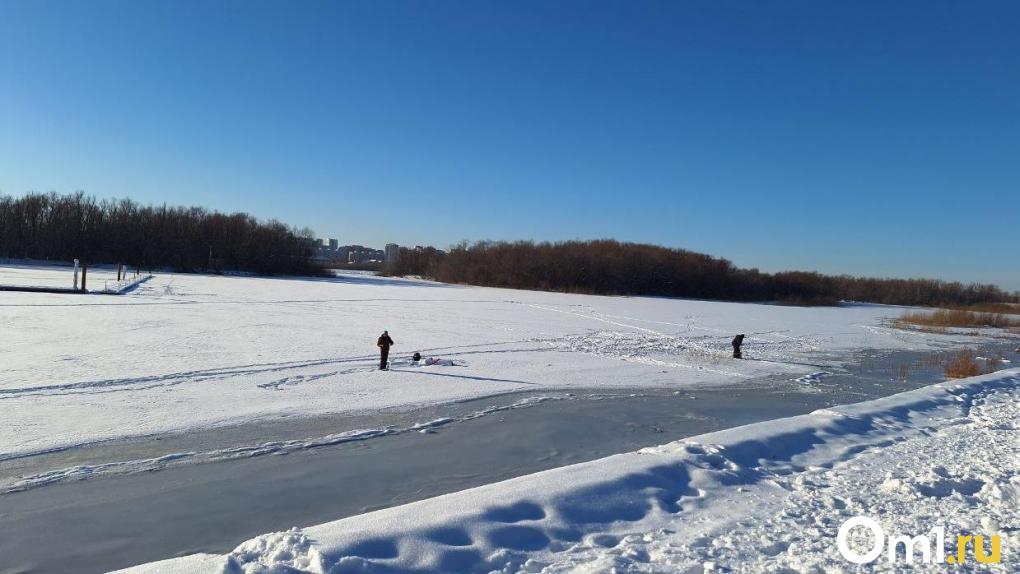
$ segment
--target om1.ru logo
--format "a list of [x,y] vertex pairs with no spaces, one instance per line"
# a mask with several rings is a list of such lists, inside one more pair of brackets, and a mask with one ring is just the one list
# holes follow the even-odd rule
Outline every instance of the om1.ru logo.
[[[897,560],[897,547],[902,545],[904,550],[904,560],[908,565],[913,563],[915,550],[919,551],[921,556],[920,562],[926,564],[961,564],[967,561],[968,549],[972,544],[974,560],[979,563],[988,564],[1001,562],[1000,535],[990,536],[990,550],[985,548],[985,535],[960,535],[956,537],[956,552],[947,556],[945,549],[945,528],[941,526],[933,528],[928,534],[911,537],[906,535],[890,536],[886,545],[886,536],[881,526],[873,519],[863,516],[856,516],[843,523],[837,534],[837,546],[840,553],[846,560],[856,564],[867,564],[875,561],[886,549],[888,561],[894,564]],[[848,540],[851,530],[858,527],[868,528],[874,539],[872,547],[866,552],[859,552],[849,546]]]

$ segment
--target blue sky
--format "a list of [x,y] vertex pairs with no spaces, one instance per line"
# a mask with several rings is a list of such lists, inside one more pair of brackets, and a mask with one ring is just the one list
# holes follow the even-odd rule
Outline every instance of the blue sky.
[[450,244],[462,239],[562,239],[611,237],[694,249],[758,268],[987,281],[1020,290],[1020,4],[1013,2],[832,2],[818,1],[576,2],[386,1],[344,2],[84,1],[0,0],[0,193],[84,190],[95,195],[240,210],[302,226],[345,243]]

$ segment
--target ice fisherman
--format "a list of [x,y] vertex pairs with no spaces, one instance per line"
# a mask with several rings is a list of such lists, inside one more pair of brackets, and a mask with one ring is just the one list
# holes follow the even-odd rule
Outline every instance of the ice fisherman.
[[377,341],[377,345],[380,350],[380,370],[388,370],[388,357],[390,348],[394,343],[394,342],[385,329],[384,331]]
[[733,358],[738,359],[742,358],[741,346],[743,342],[745,335],[743,334],[737,334],[732,341],[733,353]]

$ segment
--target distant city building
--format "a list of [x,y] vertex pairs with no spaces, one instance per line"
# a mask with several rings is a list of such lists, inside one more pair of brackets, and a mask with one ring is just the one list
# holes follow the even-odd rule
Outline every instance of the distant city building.
[[359,245],[340,246],[338,239],[331,238],[329,239],[310,239],[309,244],[314,260],[327,264],[351,264],[382,263],[387,259],[386,251]]
[[339,246],[336,252],[331,255],[333,259],[350,264],[373,263],[380,263],[384,261],[386,256],[385,251],[359,245],[351,245],[347,246]]
[[398,258],[399,252],[399,245],[394,243],[390,243],[385,246],[385,261],[394,261]]
[[420,245],[416,245],[414,249],[415,252],[421,253],[424,251],[424,247]]

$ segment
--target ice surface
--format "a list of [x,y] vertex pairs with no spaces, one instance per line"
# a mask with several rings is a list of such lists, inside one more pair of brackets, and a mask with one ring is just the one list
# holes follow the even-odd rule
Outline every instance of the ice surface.
[[[941,524],[951,533],[1002,533],[1002,573],[1016,565],[1017,524],[1020,510],[1020,369],[970,379],[943,383],[855,405],[826,409],[807,415],[749,425],[536,474],[316,526],[260,536],[243,544],[226,556],[199,555],[144,565],[124,571],[133,574],[168,572],[289,572],[293,573],[402,572],[444,573],[453,572],[844,572],[858,571],[835,552],[835,531],[849,516],[866,515],[882,522],[889,532],[924,533]],[[899,571],[882,560],[872,566],[875,571]],[[956,566],[956,571],[979,571],[971,563]]]
[[[945,337],[888,328],[885,321],[902,313],[900,308],[857,305],[838,308],[802,308],[655,298],[607,297],[454,286],[426,282],[353,275],[321,280],[160,274],[126,295],[114,297],[1,292],[0,317],[5,342],[0,349],[0,402],[5,424],[0,426],[0,461],[126,437],[149,436],[263,420],[432,404],[523,390],[723,385],[769,374],[788,373],[793,377],[820,371],[818,366],[856,349],[921,349],[937,347]],[[375,339],[386,328],[395,339],[390,372],[378,372]],[[48,272],[61,281],[67,269],[0,267],[0,277],[29,273],[45,282]],[[743,362],[729,359],[729,340],[737,332],[747,333]],[[412,352],[453,361],[453,365],[412,366]]]

